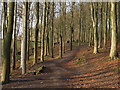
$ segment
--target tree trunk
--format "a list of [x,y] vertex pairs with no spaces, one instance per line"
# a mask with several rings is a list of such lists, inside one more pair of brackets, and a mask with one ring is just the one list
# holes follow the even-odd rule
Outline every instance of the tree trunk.
[[62,35],[60,33],[60,37],[58,38],[60,38],[60,42],[59,51],[59,56],[61,59],[63,55],[61,54],[63,53],[62,48],[62,44],[63,46],[62,41]]
[[[31,3],[29,1],[28,6],[28,18],[27,16],[28,20],[27,30],[28,28],[27,33],[27,60],[29,60],[30,52],[29,48],[30,50],[30,25],[29,27],[30,23],[30,18],[29,20],[30,14],[30,7]],[[31,24],[32,24],[32,23],[31,22]],[[31,26],[31,28],[32,28],[32,27]]]
[[3,6],[4,12],[3,13],[4,17],[3,26],[3,40],[4,38],[4,37],[7,31],[7,3],[5,2],[3,2]]
[[74,4],[76,3],[72,2],[71,13],[72,18],[71,22],[70,31],[70,50],[72,50],[72,43],[74,40],[74,11],[73,13],[74,9]]
[[119,27],[118,31],[119,35],[118,34],[118,39],[120,42],[120,2],[118,2],[118,29]]
[[107,18],[106,15],[107,17],[106,12],[107,12],[106,9],[107,11],[106,7],[106,3],[104,3],[103,14],[103,24],[104,36],[104,41],[103,48],[106,48],[107,36]]
[[116,35],[117,30],[117,26],[116,15],[116,3],[115,2],[111,2],[111,27],[112,31],[111,42],[111,46],[110,55],[109,55],[111,59],[115,59],[117,56],[117,38],[116,37],[117,33]]
[[83,22],[81,20],[82,16],[81,18],[82,14],[81,15],[82,7],[82,3],[80,3],[80,7],[79,14],[79,25],[78,38],[78,46],[80,46],[80,41],[81,29],[81,23]]
[[53,1],[52,8],[52,29],[51,42],[51,56],[53,59],[54,55],[54,45],[53,47],[54,41],[54,22],[53,24],[54,20],[54,3]]
[[97,9],[97,3],[92,3],[91,6],[91,16],[93,24],[94,34],[94,49],[93,53],[96,54],[98,53],[98,46],[97,33],[97,12],[96,7]]
[[35,6],[36,10],[36,26],[35,30],[36,28],[35,33],[35,38],[34,51],[34,60],[33,64],[36,64],[38,59],[38,50],[37,52],[38,48],[38,39],[39,25],[39,2],[36,2]]
[[[62,58],[63,54],[62,56],[63,52],[63,44],[62,41],[63,43],[62,37],[63,39],[63,35],[62,24],[62,17],[60,17],[60,25],[59,38],[59,57]],[[61,1],[60,3],[60,16],[62,12],[61,9]]]
[[42,34],[41,43],[41,62],[45,61],[44,60],[44,40],[45,36],[46,24],[46,15],[47,3],[45,1],[44,6],[44,17],[43,15],[44,26],[42,30]]
[[63,11],[62,9],[63,13],[63,33],[64,31],[63,36],[63,53],[65,53],[65,48],[66,50],[65,46],[66,48],[66,2],[64,2],[63,5]]
[[27,15],[28,17],[27,13],[28,7],[28,2],[25,2],[25,5],[23,5],[24,9],[23,7],[23,36],[21,44],[21,64],[22,70],[22,74],[25,74],[26,72],[26,65],[27,51]]
[[17,2],[16,1],[15,6],[14,15],[15,13],[14,20],[14,34],[13,47],[13,57],[12,60],[13,58],[12,62],[13,60],[12,65],[12,69],[14,70],[16,67],[16,41],[17,43],[16,38],[16,26],[17,14]]
[[72,52],[73,45],[72,47],[73,37],[73,26],[74,25],[70,26],[70,49]]
[[102,40],[102,25],[103,27],[102,22],[102,3],[99,3],[100,7],[100,20],[99,18],[100,21],[99,32],[98,36],[99,35],[98,48],[99,48],[103,47],[101,46]]
[[3,45],[4,43],[3,48],[3,55],[2,70],[2,75],[1,80],[4,84],[5,83],[9,82],[10,76],[10,52],[12,37],[13,30],[14,18],[14,2],[9,2],[9,11],[8,22],[8,26],[7,31],[5,35],[4,41]]

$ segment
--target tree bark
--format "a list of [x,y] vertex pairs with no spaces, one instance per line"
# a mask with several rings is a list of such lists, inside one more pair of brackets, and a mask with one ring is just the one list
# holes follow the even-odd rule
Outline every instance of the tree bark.
[[12,65],[12,69],[14,70],[16,67],[16,41],[17,43],[16,38],[16,26],[17,14],[17,1],[15,4],[14,17],[14,34],[13,47],[13,56],[12,60],[13,58],[12,62],[13,60]]
[[115,2],[111,2],[111,27],[112,31],[111,42],[111,46],[110,55],[109,55],[111,59],[116,59],[117,55],[117,39],[116,34],[117,36],[116,31],[117,33],[117,27],[116,14],[116,3]]
[[52,8],[52,29],[51,42],[51,56],[53,59],[54,55],[54,44],[53,46],[54,42],[54,3],[53,1]]
[[7,31],[7,3],[5,2],[3,2],[3,7],[4,11],[3,14],[4,18],[3,25],[3,40],[4,38],[4,37]]
[[21,64],[22,70],[22,74],[25,74],[26,72],[26,65],[27,51],[27,18],[28,14],[27,16],[28,6],[28,2],[25,2],[25,5],[23,5],[24,9],[23,7],[23,36],[21,44]]
[[[59,39],[59,57],[62,58],[63,54],[62,56],[63,52],[63,42],[62,44],[63,40],[63,36],[62,23],[62,17],[60,17],[60,26]],[[62,15],[61,6],[61,1],[60,4],[60,15]]]
[[14,17],[14,2],[9,2],[9,9],[8,24],[7,31],[4,38],[4,42],[3,45],[4,43],[3,48],[3,55],[2,70],[2,74],[1,81],[4,83],[8,83],[10,78],[10,51],[11,47],[12,35],[13,31]]
[[[29,20],[30,14],[30,7],[31,3],[29,1],[28,6],[28,17],[26,18],[28,18],[27,22],[28,20],[27,31],[27,60],[29,60],[30,53],[30,49],[29,51],[30,47],[30,25],[29,27],[30,23],[30,18]],[[32,23],[31,22],[31,24],[32,24]],[[31,28],[32,30],[32,27]]]
[[106,3],[104,3],[103,12],[103,24],[104,36],[104,41],[103,48],[106,48],[107,36],[107,16],[106,18],[107,14],[106,11],[107,13],[106,9],[107,11]]
[[99,34],[98,46],[98,48],[101,48],[102,47],[101,42],[102,44],[102,25],[103,27],[102,22],[102,3],[103,2],[99,3],[100,11],[100,20],[99,18],[100,21],[99,32],[98,36]]
[[43,18],[44,24],[42,31],[41,46],[41,62],[45,61],[44,60],[44,40],[45,36],[46,24],[46,15],[47,3],[45,1],[44,6],[44,14]]
[[39,25],[39,2],[36,2],[35,6],[36,10],[36,26],[35,30],[36,28],[35,33],[35,38],[34,51],[34,60],[33,64],[36,64],[38,59],[38,50],[37,52],[38,48],[38,39]]
[[81,20],[82,16],[81,18],[82,14],[81,15],[82,7],[82,3],[80,3],[79,7],[80,5],[79,16],[79,25],[78,38],[78,46],[80,46],[80,42],[81,40],[80,41],[81,33],[81,28],[82,18]]
[[97,33],[97,12],[96,7],[97,9],[97,3],[92,3],[91,6],[91,16],[93,24],[94,34],[94,49],[93,53],[96,54],[98,53],[98,46]]
[[70,31],[70,50],[72,50],[72,43],[74,40],[74,11],[73,13],[74,9],[73,6],[74,8],[74,2],[72,2],[71,13],[72,18],[71,22]]

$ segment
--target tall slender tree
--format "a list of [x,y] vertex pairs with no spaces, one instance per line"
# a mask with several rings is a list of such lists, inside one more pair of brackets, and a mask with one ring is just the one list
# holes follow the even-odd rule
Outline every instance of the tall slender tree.
[[5,35],[5,34],[7,31],[7,3],[5,2],[3,2],[3,8],[4,12],[3,13],[4,18],[3,25],[3,40]]
[[94,49],[93,53],[96,54],[98,53],[98,46],[97,33],[97,3],[95,2],[96,3],[91,3],[91,18],[93,23],[94,35]]
[[111,42],[111,46],[110,55],[109,55],[111,59],[116,59],[117,55],[117,35],[116,37],[117,33],[117,26],[116,15],[117,17],[116,12],[116,2],[111,2],[111,27],[112,31]]
[[[27,21],[28,23],[27,23],[28,25],[27,25],[27,60],[29,60],[29,56],[30,56],[30,6],[31,6],[31,2],[28,2],[28,17],[27,17],[28,18]],[[31,24],[33,24],[31,23]],[[31,26],[32,26],[32,25]],[[31,27],[32,28],[32,27]]]
[[99,20],[97,20],[101,23],[100,24],[98,27],[98,48],[101,48],[102,46],[102,25],[103,27],[102,20],[102,2],[100,2],[98,6],[99,6],[99,14],[98,14],[99,16]]
[[[60,41],[59,46],[59,57],[62,58],[63,54],[63,37],[62,24],[62,17],[60,17],[60,25],[59,38],[59,43]],[[61,6],[62,7],[61,2],[60,1],[60,10],[59,11],[61,16],[62,14]]]
[[108,3],[103,3],[103,7],[104,5],[103,10],[103,17],[102,21],[103,19],[103,24],[104,36],[104,41],[103,48],[106,48],[107,38],[107,6],[106,8],[107,4]]
[[82,21],[80,20],[82,20],[81,16],[83,15],[81,14],[82,8],[82,2],[80,2],[79,7],[80,8],[79,11],[79,25],[78,38],[78,46],[80,46],[80,41],[81,29],[81,25]]
[[8,20],[8,24],[7,31],[4,38],[3,47],[3,54],[2,69],[2,74],[1,81],[4,83],[8,83],[10,78],[10,51],[11,47],[12,35],[13,31],[14,17],[14,2],[11,2],[10,0],[9,5],[9,9]]
[[15,2],[14,17],[14,33],[13,46],[13,56],[12,60],[13,58],[12,63],[13,61],[12,66],[13,71],[16,67],[16,41],[17,43],[16,38],[16,27],[17,15],[17,2]]
[[51,17],[50,10],[50,4],[52,3],[48,2],[47,4],[47,8],[46,15],[47,13],[46,18],[47,18],[46,21],[46,26],[45,39],[45,56],[47,56],[49,52],[49,39],[50,27],[50,15]]
[[71,51],[73,46],[72,43],[74,40],[74,4],[76,3],[72,2],[71,13],[71,17],[72,17],[71,21],[70,30],[70,49]]
[[36,10],[36,26],[35,30],[36,28],[35,33],[35,38],[34,51],[34,64],[37,63],[38,55],[38,50],[37,52],[38,48],[38,38],[39,26],[39,2],[36,2],[35,6]]
[[26,65],[27,51],[27,20],[28,14],[27,16],[28,12],[27,13],[28,9],[28,2],[24,2],[23,7],[23,27],[22,25],[23,29],[23,36],[21,46],[21,64],[22,70],[22,74],[25,74],[26,72]]
[[63,14],[63,21],[62,19],[63,23],[63,53],[65,53],[65,48],[66,50],[65,46],[66,48],[66,2],[63,2],[62,6],[63,4],[62,8]]
[[51,56],[53,59],[54,55],[54,1],[52,4],[52,26],[51,39]]
[[45,61],[44,60],[44,48],[45,50],[44,46],[45,36],[46,24],[46,12],[47,6],[47,2],[44,2],[44,9],[43,13],[44,11],[43,15],[43,19],[44,25],[42,29],[41,42],[41,62]]

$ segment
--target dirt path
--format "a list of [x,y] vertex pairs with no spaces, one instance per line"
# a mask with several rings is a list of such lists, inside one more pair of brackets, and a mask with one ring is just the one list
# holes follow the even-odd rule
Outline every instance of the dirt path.
[[[51,88],[49,87],[54,88],[62,88],[67,87],[67,76],[74,73],[75,72],[69,69],[63,67],[65,66],[62,66],[63,63],[66,63],[70,61],[75,58],[77,52],[78,54],[79,50],[79,47],[76,47],[72,50],[74,51],[68,51],[64,56],[62,59],[56,59],[58,58],[51,60],[47,60],[43,63],[45,66],[46,67],[44,72],[41,74],[37,75],[33,75],[22,77],[18,77],[13,80],[10,80],[12,81],[8,84],[2,86],[5,88],[9,87],[14,88],[44,88],[42,87]],[[32,68],[34,68],[40,66],[38,63],[35,67]]]
[[[107,62],[101,62],[101,58],[100,60],[101,57],[102,59],[107,55],[103,53],[102,54],[94,55],[92,54],[92,50],[89,48],[85,48],[88,46],[85,44],[78,47],[76,47],[72,50],[74,51],[67,51],[62,59],[55,58],[50,60],[46,60],[43,64],[44,64],[46,68],[45,68],[44,72],[38,75],[27,75],[24,77],[19,77],[12,79],[12,81],[8,84],[2,86],[5,88],[9,88],[7,87],[16,88],[68,88],[82,88],[101,87],[99,86],[107,88],[110,87],[110,88],[113,87],[113,88],[118,87],[118,73],[111,71],[113,68],[111,70],[110,64],[106,65]],[[80,58],[82,59],[81,64],[75,64],[76,60],[76,59]],[[111,67],[115,67],[117,62],[118,61],[111,62],[113,61],[109,61],[113,66]],[[40,64],[38,64],[33,67],[30,68],[34,69],[40,66]],[[104,66],[104,67],[102,66],[103,64]]]

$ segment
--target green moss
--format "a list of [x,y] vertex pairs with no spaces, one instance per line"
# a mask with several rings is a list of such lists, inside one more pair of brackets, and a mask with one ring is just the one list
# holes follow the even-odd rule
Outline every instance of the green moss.
[[43,71],[44,67],[45,66],[40,66],[36,71],[36,75]]

